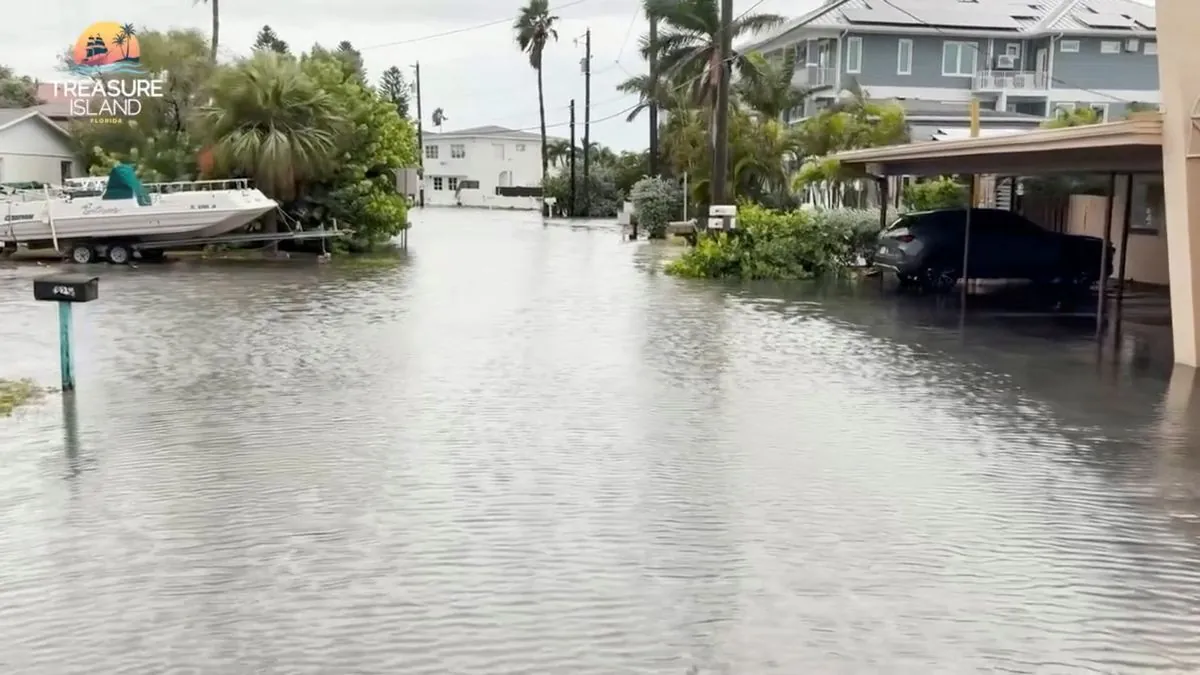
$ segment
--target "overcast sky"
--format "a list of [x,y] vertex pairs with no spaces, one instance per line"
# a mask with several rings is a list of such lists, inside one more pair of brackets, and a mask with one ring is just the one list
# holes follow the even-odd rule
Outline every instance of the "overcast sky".
[[[522,3],[517,0],[258,0],[254,2],[226,0],[221,3],[221,58],[228,60],[248,53],[257,31],[267,23],[297,51],[318,42],[331,46],[348,39],[362,51],[372,80],[392,64],[404,68],[411,80],[411,64],[420,59],[426,124],[434,107],[443,107],[448,120],[443,130],[491,124],[536,130],[538,120],[535,74],[514,44],[511,23]],[[646,31],[639,0],[550,0],[560,18],[558,43],[549,47],[544,64],[548,133],[567,137],[568,101],[576,97],[579,122],[578,133],[582,136],[583,82],[579,67],[585,30],[591,27],[593,50],[592,120],[616,116],[593,124],[592,139],[618,149],[645,148],[647,135],[644,117],[629,125],[618,113],[636,102],[613,89],[623,79],[646,69],[637,52],[637,37]],[[35,3],[14,3],[6,12],[9,19],[0,31],[5,45],[4,64],[19,72],[46,80],[55,79],[55,56],[95,21],[114,21],[148,29],[197,28],[209,34],[210,8],[187,0],[143,0],[115,5],[97,0],[45,0]],[[755,9],[794,16],[815,5],[817,0],[765,0]],[[735,12],[747,10],[757,0],[735,0]],[[454,30],[465,32],[433,39],[421,38]],[[472,30],[465,30],[491,21],[500,23]]]

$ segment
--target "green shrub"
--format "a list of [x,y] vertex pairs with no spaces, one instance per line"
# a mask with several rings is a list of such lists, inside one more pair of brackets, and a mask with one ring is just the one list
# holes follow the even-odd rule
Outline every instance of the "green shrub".
[[[877,209],[847,209],[833,209],[813,212],[813,216],[819,225],[826,229],[841,233],[846,237],[850,256],[856,258],[860,256],[867,257],[875,248],[880,230],[880,215]],[[886,219],[887,224],[893,222],[898,215],[890,209]]]
[[682,193],[679,187],[670,181],[655,177],[645,177],[635,183],[630,192],[630,200],[634,205],[638,226],[646,231],[649,238],[665,238],[668,224],[674,215],[680,213],[682,206]]
[[904,187],[902,196],[903,202],[908,209],[914,211],[925,211],[952,208],[964,208],[968,200],[968,191],[966,186],[949,177],[940,177],[935,179],[920,182],[910,183]]
[[755,205],[739,206],[738,231],[732,234],[722,233],[702,237],[695,247],[668,265],[667,272],[679,276],[697,278],[732,277],[746,279],[768,279],[787,280],[810,279],[839,269],[852,261],[853,255],[849,233],[805,211],[778,212]]

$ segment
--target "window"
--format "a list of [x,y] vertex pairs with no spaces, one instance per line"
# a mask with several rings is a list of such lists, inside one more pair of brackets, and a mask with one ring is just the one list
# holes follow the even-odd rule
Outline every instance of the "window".
[[465,144],[453,144],[450,146],[451,158],[461,159],[466,157]]
[[1005,47],[1005,55],[1015,57],[1019,57],[1021,50],[1021,45],[1018,43],[1008,43]]
[[1157,42],[1145,42],[1143,49],[1145,55],[1157,55]]
[[1078,53],[1080,50],[1080,40],[1062,40],[1060,43],[1060,52],[1065,53]]
[[443,190],[443,178],[439,176],[435,176],[437,177],[433,177],[433,188],[435,191],[439,191]]
[[913,41],[910,39],[900,39],[898,42],[897,65],[897,75],[912,75]]
[[962,42],[946,41],[943,45],[942,75],[947,76],[974,76],[977,68],[978,44],[971,42]]
[[428,159],[439,159],[439,146],[435,145],[426,145],[425,148],[425,157]]
[[851,37],[847,39],[846,68],[845,72],[849,74],[856,74],[861,73],[862,63],[862,53],[863,39],[860,37]]
[[68,160],[69,161],[60,161],[60,172],[61,184],[65,184],[67,180],[72,177],[73,171],[73,162]]
[[1052,104],[1053,106],[1054,117],[1061,113],[1070,113],[1074,111],[1076,106],[1074,102],[1056,102]]
[[1112,41],[1106,40],[1101,42],[1100,49],[1102,54],[1120,54],[1122,50],[1122,43],[1119,41]]
[[1096,114],[1100,122],[1108,122],[1108,110],[1109,104],[1105,103],[1094,103],[1089,106]]
[[448,185],[448,189],[452,191],[456,191],[459,186],[459,177],[449,177],[447,180]]
[[518,152],[525,152],[526,148],[525,144],[516,144],[515,149]]
[[1163,182],[1162,176],[1143,175],[1134,175],[1131,196],[1129,229],[1131,233],[1151,235],[1158,235],[1162,230],[1165,219],[1165,204]]

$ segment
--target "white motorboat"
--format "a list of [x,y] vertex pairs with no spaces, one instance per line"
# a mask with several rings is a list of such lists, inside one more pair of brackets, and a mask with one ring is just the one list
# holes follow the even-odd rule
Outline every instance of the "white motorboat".
[[80,244],[103,248],[117,243],[126,248],[145,242],[214,237],[237,230],[276,208],[277,204],[243,180],[203,181],[142,185],[128,165],[117,165],[106,179],[85,179],[104,181],[102,194],[78,192],[95,186],[84,183],[68,184],[64,191],[24,191],[11,195],[0,204],[0,243],[40,247],[49,245],[65,251]]

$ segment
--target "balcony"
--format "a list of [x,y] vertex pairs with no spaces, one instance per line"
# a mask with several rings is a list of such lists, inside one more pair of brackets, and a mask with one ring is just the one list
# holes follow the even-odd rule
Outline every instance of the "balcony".
[[991,70],[989,71],[981,71],[974,76],[972,89],[976,91],[1014,93],[1027,92],[1042,92],[1048,89],[1049,78],[1046,72],[1029,71]]
[[797,66],[793,75],[792,82],[794,86],[805,89],[830,86],[834,86],[837,81],[837,70],[831,67],[811,66]]

